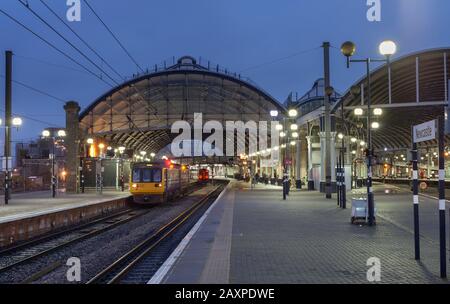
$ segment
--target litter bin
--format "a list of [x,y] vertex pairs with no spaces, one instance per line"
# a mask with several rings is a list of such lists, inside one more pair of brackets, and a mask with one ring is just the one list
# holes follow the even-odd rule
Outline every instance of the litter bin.
[[357,188],[362,188],[363,186],[363,180],[361,179],[357,179],[356,184]]
[[[367,198],[354,198],[353,197],[352,202],[351,223],[354,224],[354,223],[362,220],[365,222],[369,221],[368,220],[368,203]],[[376,218],[376,208],[374,208],[374,218]]]

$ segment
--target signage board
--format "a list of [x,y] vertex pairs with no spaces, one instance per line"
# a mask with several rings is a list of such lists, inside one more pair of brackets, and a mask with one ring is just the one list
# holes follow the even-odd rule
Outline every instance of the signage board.
[[413,127],[413,139],[414,143],[418,143],[426,141],[433,140],[436,138],[436,122],[437,121],[434,120],[427,122]]
[[[4,171],[6,171],[6,157],[2,157],[2,166],[1,170]],[[8,160],[8,170],[11,171],[12,169],[12,157],[9,157]]]

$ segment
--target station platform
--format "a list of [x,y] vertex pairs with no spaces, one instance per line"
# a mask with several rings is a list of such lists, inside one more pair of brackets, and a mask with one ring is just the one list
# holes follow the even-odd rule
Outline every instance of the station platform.
[[88,219],[116,211],[125,207],[127,198],[131,195],[126,191],[124,192],[112,191],[104,191],[101,195],[94,192],[89,192],[82,194],[74,194],[58,193],[57,198],[52,198],[50,191],[39,191],[12,195],[8,205],[4,205],[4,198],[0,198],[0,247],[10,245],[18,241],[22,241],[50,231],[76,224]]
[[[261,185],[252,190],[249,184],[233,181],[228,187],[152,278],[148,284],[202,284],[229,283],[233,284],[258,283],[276,284],[281,283],[315,283],[336,284],[349,283],[368,284],[367,273],[370,267],[366,265],[370,258],[378,258],[381,264],[381,283],[449,283],[439,278],[438,202],[431,198],[421,197],[421,237],[422,261],[414,261],[412,220],[412,193],[393,186],[374,185],[377,210],[377,226],[350,225],[351,204],[344,210],[337,207],[336,199],[326,200],[323,194],[304,190],[292,192],[287,201],[282,201],[281,189],[271,189]],[[359,196],[360,192],[348,192],[349,199]]]

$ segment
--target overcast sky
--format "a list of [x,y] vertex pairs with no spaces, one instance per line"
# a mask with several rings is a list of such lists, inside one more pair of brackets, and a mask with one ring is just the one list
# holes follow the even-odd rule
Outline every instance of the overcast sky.
[[[292,90],[303,95],[323,73],[321,43],[329,40],[332,45],[332,85],[339,91],[344,91],[364,74],[364,67],[358,65],[346,70],[345,60],[339,52],[339,47],[345,40],[353,40],[358,46],[357,56],[377,56],[377,45],[387,38],[397,42],[399,50],[396,57],[420,50],[449,46],[450,10],[450,0],[381,0],[382,8],[381,22],[369,22],[366,17],[367,7],[366,0],[140,0],[89,0],[91,4],[142,67],[150,67],[174,56],[191,55],[197,58],[201,57],[247,76],[282,103]],[[77,100],[83,108],[109,89],[107,85],[83,71],[77,66],[0,13],[0,74],[4,75],[4,50],[10,49],[15,52],[13,78],[65,100]],[[43,121],[37,122],[24,119],[24,127],[14,133],[14,141],[29,139],[38,136],[44,128],[51,124],[64,126],[63,104],[14,84],[13,93],[13,112]],[[102,26],[82,1],[80,22],[73,22],[69,24],[122,74],[129,76],[136,72],[136,67]],[[9,13],[84,64],[95,70],[66,43],[52,32],[16,0],[0,0],[0,8]],[[97,58],[88,50],[37,0],[28,0],[31,7],[99,64]],[[66,0],[43,0],[65,19],[67,9]],[[4,109],[4,78],[0,82],[0,110]]]

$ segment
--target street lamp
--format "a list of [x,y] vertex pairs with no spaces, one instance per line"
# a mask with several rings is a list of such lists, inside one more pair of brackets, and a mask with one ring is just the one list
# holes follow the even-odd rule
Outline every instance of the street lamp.
[[364,112],[363,109],[359,108],[357,108],[354,110],[354,114],[357,116],[362,116]]
[[21,126],[23,122],[21,118],[20,117],[16,117],[12,119],[12,125],[15,127],[19,127]]
[[299,112],[295,109],[290,109],[288,113],[289,117],[293,118],[297,117],[298,113]]
[[380,108],[375,108],[374,111],[373,110],[375,116],[381,116],[383,114],[383,110]]
[[64,130],[60,130],[56,132],[56,137],[54,133],[53,135],[50,130],[45,130],[41,133],[43,138],[51,139],[52,141],[52,151],[53,149],[51,160],[52,158],[52,197],[55,198],[56,196],[57,177],[55,171],[56,150],[56,143],[57,139],[60,139],[66,136],[66,132]]
[[66,135],[66,131],[64,130],[59,130],[57,134],[59,138],[60,137],[65,137]]
[[391,56],[395,54],[397,50],[397,46],[396,46],[395,42],[394,42],[390,40],[385,40],[387,41],[383,41],[379,46],[379,51],[383,56],[387,56],[387,57]]
[[[366,63],[367,83],[367,112],[368,110],[367,119],[367,129],[368,151],[368,159],[367,163],[368,171],[367,184],[368,214],[369,227],[373,225],[375,220],[374,217],[374,198],[372,190],[372,164],[373,152],[372,141],[371,100],[371,79],[370,64],[373,62],[382,62],[387,63],[389,75],[390,75],[390,57],[396,53],[397,47],[393,41],[389,40],[382,42],[379,46],[379,52],[386,58],[382,59],[374,59],[370,58],[354,60],[350,58],[356,53],[356,45],[350,41],[344,42],[341,47],[341,51],[347,60],[347,67],[349,68],[351,63]],[[390,78],[389,76],[389,93],[390,91]],[[359,112],[361,116],[363,114]],[[355,109],[355,114],[357,114]]]
[[274,118],[277,117],[278,117],[279,113],[277,110],[274,110],[270,111],[270,116]]

